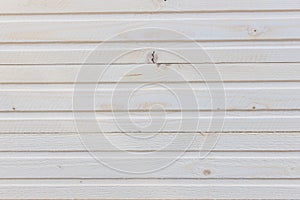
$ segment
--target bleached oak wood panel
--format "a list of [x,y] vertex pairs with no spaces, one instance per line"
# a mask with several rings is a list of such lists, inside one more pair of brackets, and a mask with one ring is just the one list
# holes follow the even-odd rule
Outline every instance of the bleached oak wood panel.
[[[88,199],[124,199],[124,193],[128,199],[144,199],[148,198],[153,199],[206,199],[210,197],[214,199],[296,199],[300,198],[300,185],[299,180],[0,180],[1,199],[72,199],[77,198]],[[17,192],[22,190],[22,193]]]
[[[19,85],[0,85],[0,111],[70,111],[74,110],[93,111],[105,111],[138,110],[144,111],[155,110],[223,110],[251,110],[300,109],[300,83],[296,82],[282,83],[252,83],[212,83],[208,84],[202,83],[169,83],[163,84],[159,83],[147,84],[102,84],[96,85],[82,84],[77,86],[65,84]],[[76,102],[87,102],[83,104],[76,103]]]
[[69,44],[60,44],[18,45],[0,45],[0,64],[105,64],[107,65],[111,63],[116,64],[143,64],[152,63],[152,57],[153,51],[156,57],[155,63],[224,63],[228,62],[233,63],[264,63],[269,62],[273,63],[278,62],[284,62],[289,63],[300,62],[299,53],[300,55],[300,43],[295,42],[291,43],[279,42],[266,43],[262,42],[255,43],[243,42],[237,43],[199,43],[200,46],[192,43],[132,43],[122,44],[118,43],[102,44],[100,46],[84,44],[77,45]]
[[237,0],[230,0],[226,1],[218,0],[192,1],[194,0],[175,0],[171,1],[157,0],[141,0],[137,1],[131,0],[112,0],[108,2],[93,0],[15,0],[9,0],[11,1],[0,0],[0,14],[14,14],[59,13],[103,13],[122,12],[126,13],[131,12],[135,13],[156,12],[197,12],[220,11],[265,11],[288,10],[300,10],[299,0],[282,0],[278,1],[270,0],[253,1],[249,0],[245,1]]
[[[300,151],[300,133],[269,133],[265,134],[257,133],[219,133],[217,141],[213,149],[207,148],[201,145],[210,135],[210,133],[142,133],[135,133],[132,138],[126,133],[110,133],[102,135],[101,133],[87,133],[90,138],[94,138],[95,144],[90,146],[87,150],[92,151],[111,151],[115,149],[102,140],[104,137],[122,150],[133,151],[154,151],[163,147],[162,151],[181,151],[184,149],[187,151],[206,151],[210,150],[215,151]],[[31,134],[0,134],[0,151],[86,151],[87,149],[82,143],[81,135],[75,133]],[[142,141],[140,138],[148,138]],[[156,137],[150,137],[154,135]]]
[[54,152],[50,153],[32,152],[18,153],[0,153],[0,174],[1,178],[11,179],[38,178],[63,178],[67,179],[80,178],[88,178],[92,179],[101,178],[216,178],[220,179],[239,178],[245,179],[262,178],[291,178],[295,179],[300,178],[300,161],[299,152],[286,152],[282,153],[262,152],[247,152],[209,153],[205,158],[200,157],[199,153],[186,153],[184,154],[176,152],[160,152],[144,154],[145,153],[129,153],[111,152],[99,153],[94,152],[93,156],[86,152],[66,153]]
[[11,42],[80,42],[85,41],[89,42],[112,41],[205,41],[243,40],[292,40],[299,39],[300,25],[300,15],[292,17],[271,17],[265,18],[261,17],[243,18],[238,19],[234,18],[204,19],[205,18],[195,19],[166,19],[152,20],[147,19],[143,20],[141,19],[95,20],[57,20],[7,21],[0,21],[1,32],[0,41],[4,43]]
[[[85,80],[90,83],[97,82],[145,82],[149,83],[156,82],[194,82],[217,81],[231,82],[240,81],[300,81],[300,64],[296,63],[254,63],[250,64],[240,63],[233,63],[231,64],[162,64],[158,66],[155,64],[150,64],[138,65],[134,64],[128,65],[115,65],[111,66],[103,65],[92,65],[88,66],[72,65],[18,65],[14,66],[4,65],[0,65],[0,83],[77,83],[84,82],[76,77],[83,68],[89,68],[93,71],[103,74],[100,79],[96,81],[92,80]],[[203,74],[207,75],[211,77],[208,81],[200,75]],[[215,70],[220,74],[219,78],[213,76]]]
[[[300,81],[300,0],[141,0],[113,0],[109,1],[93,0],[0,0],[0,199],[300,199]],[[106,71],[100,80],[85,77],[78,82],[86,83],[105,83],[96,89],[95,108],[86,105],[93,96],[87,91],[78,92],[81,100],[80,108],[74,106],[73,87],[81,68],[93,74]],[[128,103],[127,97],[136,85],[151,84],[138,91]],[[196,100],[192,102],[191,90],[196,96]],[[211,105],[211,92],[216,101]],[[101,163],[92,156],[101,156]],[[184,84],[185,81],[196,82],[190,85]],[[115,91],[116,81],[121,87]],[[161,82],[169,88],[160,88]],[[205,81],[212,87],[208,90]],[[123,173],[119,170],[127,171],[135,173]],[[156,111],[147,113],[148,108]]]
[[[246,112],[205,112],[201,112],[154,112],[150,113],[133,112],[129,113],[120,112],[108,113],[104,112],[94,113],[81,112],[76,113],[68,112],[53,112],[49,113],[45,112],[19,113],[20,112],[0,113],[0,129],[1,133],[40,133],[77,132],[79,130],[90,133],[101,132],[152,132],[156,131],[163,132],[239,132],[271,132],[294,131],[300,131],[300,126],[299,122],[300,118],[300,113],[297,111],[268,111]],[[223,119],[225,124],[222,125]],[[214,125],[210,125],[212,121]]]

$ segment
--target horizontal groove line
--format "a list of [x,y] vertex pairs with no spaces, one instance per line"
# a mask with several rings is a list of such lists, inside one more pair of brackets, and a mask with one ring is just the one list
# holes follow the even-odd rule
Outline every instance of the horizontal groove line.
[[75,113],[90,112],[88,113],[93,112],[101,113],[106,112],[110,113],[115,112],[121,113],[128,112],[134,112],[141,113],[146,112],[144,113],[155,112],[159,113],[162,112],[171,112],[175,113],[188,112],[216,112],[214,113],[223,112],[270,112],[275,111],[273,112],[279,111],[277,112],[284,111],[290,111],[288,112],[295,111],[300,111],[300,107],[299,109],[254,109],[248,108],[250,109],[229,109],[225,110],[219,109],[211,110],[203,109],[195,110],[197,109],[186,110],[188,109],[180,110],[169,109],[161,110],[25,110],[21,111],[15,110],[0,110],[0,113],[39,113],[43,112],[44,113],[72,113],[77,112]]
[[[238,61],[240,62],[216,62],[214,63],[210,62],[196,63],[198,62],[186,63],[173,63],[169,62],[153,63],[109,63],[111,67],[112,66],[116,65],[117,66],[138,65],[142,64],[149,65],[162,65],[166,64],[175,65],[181,64],[190,65],[196,64],[203,65],[211,64],[218,65],[229,65],[231,64],[238,65],[259,64],[257,65],[270,64],[300,64],[300,60],[299,62],[261,62],[242,62]],[[107,66],[108,63],[47,63],[35,64],[37,63],[29,64],[25,63],[17,64],[12,64],[10,63],[6,64],[0,63],[0,67],[3,66],[76,66],[95,65],[100,65]],[[300,44],[299,47],[300,49]]]
[[[208,134],[224,134],[222,135],[231,134],[299,134],[300,137],[300,131],[255,131],[257,132],[251,131],[233,131],[213,132],[203,132],[195,131],[197,132],[185,131],[179,131],[181,132],[175,131],[166,131],[162,132],[159,132],[159,134],[203,134],[201,135]],[[12,135],[10,134],[19,135],[17,134],[27,135],[32,134],[30,135],[49,134],[61,135],[64,134],[80,134],[77,132],[61,132],[57,131],[39,132],[3,132],[3,134],[0,130],[0,136],[3,135]],[[105,132],[101,134],[124,134],[124,132]],[[133,133],[142,134],[153,133],[153,131],[151,132],[125,132],[128,133]],[[85,133],[80,133],[83,134]]]
[[[115,153],[120,153],[125,151],[128,152],[137,152],[141,153],[146,152],[158,152],[155,150],[127,150],[122,151],[102,150],[85,150],[87,151],[81,150],[54,150],[53,151],[47,150],[31,150],[33,151],[27,150],[16,150],[4,151],[0,150],[0,153],[90,153],[96,152]],[[300,147],[299,150],[250,150],[181,150],[183,151],[177,150],[172,150],[158,151],[161,153],[174,153],[178,152],[193,153],[209,152],[216,153],[299,153],[300,151]]]
[[[29,87],[21,88],[20,87],[14,88],[0,88],[0,91],[17,92],[22,91],[44,92],[42,91],[53,92],[74,92],[75,87],[73,86],[80,85],[91,85],[91,87],[82,88],[78,87],[78,91],[75,90],[75,92],[108,92],[113,90],[118,91],[126,91],[131,90],[136,88],[134,86],[141,82],[99,82],[91,83],[87,82],[81,83],[82,82],[68,83],[61,83],[60,86],[64,86],[59,88],[49,87],[59,83],[48,82],[50,83],[41,83],[43,84],[35,83],[27,83],[27,85],[33,85],[35,86],[40,85],[49,86],[43,88],[37,87],[27,88]],[[238,90],[261,89],[300,89],[299,81],[294,81],[292,80],[288,83],[295,83],[297,86],[291,85],[283,85],[275,84],[277,85],[265,84],[259,84],[257,85],[245,84],[249,82],[244,82],[238,81],[238,83],[244,83],[245,87],[238,86],[234,86],[236,82],[232,82],[233,84],[228,83],[221,87],[223,82],[211,82],[214,83],[221,83],[219,84],[215,84],[210,87],[206,86],[205,82],[188,82],[190,87],[183,86],[178,83],[187,83],[185,82],[150,82],[154,84],[165,83],[169,86],[172,86],[173,90],[193,90],[197,91],[216,90]],[[151,85],[151,88],[143,88],[139,90],[152,91],[163,91],[167,90],[159,85]],[[0,85],[13,86],[18,86],[21,84],[15,83],[0,83]],[[93,84],[99,85],[108,84],[109,87],[96,87],[95,89]],[[130,86],[127,88],[123,88],[112,87],[113,86],[118,85],[116,86],[122,85],[120,84]],[[275,83],[277,81],[270,81],[266,82],[264,81],[259,83]],[[250,81],[250,83],[257,83],[259,82],[254,81]],[[280,81],[284,83],[286,81]]]
[[[264,40],[260,40],[248,39],[250,40],[243,39],[239,39],[237,42],[235,39],[231,39],[231,40],[228,38],[222,42],[222,40],[218,39],[217,38],[216,42],[220,42],[225,44],[227,45],[223,47],[228,47],[228,46],[231,42],[236,45],[237,44],[244,44],[244,43],[248,44],[250,48],[252,45],[249,43],[258,43],[265,47],[269,47],[276,46],[277,42],[278,44],[279,42],[278,46],[285,48],[288,46],[281,46],[279,45],[282,41],[285,45],[290,45],[293,47],[298,47],[299,45],[299,41],[295,41],[285,42],[285,39],[276,38],[271,40],[275,40],[276,41],[272,41],[268,40],[264,42]],[[33,41],[29,40],[21,41],[13,40],[5,41],[1,41],[1,44],[47,44],[64,43],[62,44],[67,43],[74,44],[81,43],[85,44],[96,43],[100,41],[80,40],[78,39],[74,41],[63,40],[59,39],[59,40],[50,40],[45,41],[39,40]],[[159,41],[155,40],[150,43],[152,43],[157,45],[160,44],[170,44],[174,45],[175,42],[178,43],[190,44],[195,42],[195,40],[184,40],[172,39],[174,40]],[[127,44],[133,42],[130,40],[122,40],[120,41],[114,40],[110,41],[105,41],[104,44]],[[144,41],[140,39],[134,44],[148,44],[147,48],[148,46],[149,48],[149,40],[145,41]],[[204,41],[200,41],[204,44],[210,44],[215,40]],[[216,47],[218,46],[203,46],[206,48],[211,48]],[[286,38],[287,40],[291,40],[292,39]],[[267,44],[270,46],[265,46],[265,44]],[[183,46],[186,47],[190,47],[188,46]],[[298,35],[297,38],[299,39]],[[300,15],[299,18],[300,20]],[[191,46],[194,47],[196,46]]]
[[[43,180],[100,180],[120,180],[124,181],[129,180],[163,180],[161,181],[168,180],[211,180],[300,180],[300,178],[0,178],[0,180]],[[0,182],[0,186],[1,188],[1,184]],[[131,184],[133,183],[129,183],[129,185]],[[153,184],[152,182],[151,185]]]
[[[146,64],[150,64],[145,62],[135,63],[117,63],[111,64],[107,62],[103,62],[85,63],[78,62],[76,63],[41,63],[35,64],[37,63],[21,64],[1,63],[0,66],[6,65],[15,66],[22,65],[26,66],[33,65],[53,65],[51,66],[60,65],[64,65],[68,66],[73,65],[82,65],[80,66],[89,65],[105,65],[110,64],[111,66],[116,65],[131,65]],[[195,62],[191,63],[183,62],[159,62],[161,63],[156,63],[157,65],[164,64],[171,64],[169,65],[176,64],[273,64],[296,64],[300,63],[300,62],[213,62],[215,63],[209,62]],[[300,45],[299,48],[300,50]],[[1,50],[0,52],[1,54]]]
[[141,81],[131,82],[107,82],[109,81],[101,82],[1,82],[1,79],[0,81],[0,85],[12,85],[16,84],[29,85],[42,85],[55,84],[53,85],[62,84],[97,84],[101,83],[101,85],[104,84],[136,84],[155,83],[167,83],[171,84],[182,83],[273,83],[271,82],[278,83],[298,83],[300,82],[300,78],[299,80],[261,80],[245,81],[241,80],[233,81],[188,81],[151,81],[145,82]]
[[[300,63],[300,62],[214,62],[216,63],[208,62],[202,62],[184,63],[180,62],[174,63],[163,62],[159,63],[155,63],[159,65],[167,64],[171,65],[182,64],[296,64]],[[92,63],[82,63],[78,62],[76,63],[50,63],[52,64],[46,63],[41,63],[35,64],[37,63],[21,64],[2,63],[1,62],[0,66],[6,65],[13,66],[23,65],[25,66],[36,65],[45,65],[49,66],[60,65],[67,65],[65,66],[72,65],[82,65],[80,66],[89,65],[104,65],[109,64],[104,62]],[[148,63],[144,63],[140,62],[142,63],[114,63],[109,65],[131,65],[146,64],[150,64]],[[299,47],[300,49],[300,46]]]
[[[159,134],[182,134],[180,133],[189,134],[203,134],[201,135],[208,134],[217,134],[221,135],[234,134],[249,134],[256,135],[261,133],[266,134],[296,134],[300,136],[300,131],[264,131],[266,132],[259,131],[253,132],[255,131],[235,131],[231,132],[225,131],[227,132],[159,132]],[[35,132],[29,133],[27,132],[23,133],[17,132],[3,133],[2,132],[0,136],[3,135],[8,135],[12,134],[19,135],[40,135],[38,134],[45,135],[43,134],[52,135],[78,135],[78,132],[57,132],[53,131],[55,132],[45,133],[39,133]],[[124,132],[110,132],[108,133],[98,133],[100,134],[124,134]],[[139,132],[139,134],[149,134],[147,133]],[[154,131],[150,133],[157,133]],[[125,133],[129,133],[131,132],[127,132]],[[98,134],[97,133],[93,133],[96,134]],[[85,133],[80,133],[83,134]]]
[[187,10],[161,11],[143,11],[139,12],[129,11],[118,11],[96,12],[79,12],[81,11],[73,12],[37,12],[15,13],[14,12],[8,13],[0,13],[0,16],[16,16],[47,15],[108,15],[121,14],[126,15],[135,14],[139,15],[148,14],[190,14],[221,13],[229,13],[227,14],[234,13],[264,13],[262,12],[271,13],[275,12],[273,13],[291,12],[291,13],[300,11],[300,9],[257,9],[249,10],[247,9],[233,10],[227,9],[229,10],[195,10],[191,11]]
[[[62,133],[62,131],[57,131],[53,130],[55,131],[41,131],[34,133],[34,131],[29,132],[24,131],[16,132],[18,133],[10,132],[1,132],[0,130],[0,135],[21,134],[25,134],[23,135],[30,134],[58,134],[58,135]],[[178,134],[178,132],[181,134],[189,134],[193,133],[204,134],[220,134],[220,131],[216,132],[213,131],[209,132],[202,133],[198,131],[164,131],[165,135],[167,133],[174,133]],[[295,130],[291,131],[258,131],[257,134],[288,134],[295,133],[299,134],[300,131],[298,130]],[[253,133],[253,130],[248,130],[250,131],[224,131],[221,133],[225,134],[240,133],[248,134]],[[146,131],[142,132],[138,131],[129,131],[125,133],[136,134],[146,133],[145,134],[149,133],[153,133],[153,131]],[[125,132],[108,131],[104,131],[106,132],[102,132],[102,134],[110,134],[123,133]],[[90,133],[85,133],[88,134],[95,134],[100,132],[88,132]],[[156,132],[159,134],[161,134],[161,132]],[[86,134],[84,133],[79,133],[82,134]],[[78,131],[77,134],[79,134]]]
[[[240,39],[232,40],[234,39],[225,40],[227,39],[213,40],[192,40],[194,41],[186,40],[126,40],[117,40],[109,42],[109,43],[104,40],[94,41],[46,41],[48,40],[42,41],[30,41],[10,42],[1,42],[1,38],[0,41],[0,45],[7,44],[57,44],[94,44],[103,43],[107,44],[112,43],[135,43],[142,42],[140,43],[146,42],[144,43],[155,42],[160,42],[164,43],[164,42],[168,43],[173,42],[191,42],[189,43],[196,42],[255,42],[265,42],[263,41],[270,42],[281,42],[292,41],[290,42],[300,41],[300,38],[292,38],[284,39],[280,38],[276,39],[277,38],[273,38],[271,39]],[[0,22],[1,24],[1,19]]]
[[[188,63],[177,63],[165,62],[152,64],[150,63],[111,63],[110,66],[114,66],[114,65],[118,66],[137,65],[143,64],[148,65],[162,65],[166,64],[175,65],[181,64],[190,65],[196,64],[203,65],[211,64],[218,65],[224,65],[224,64],[228,65],[232,64],[236,65],[241,64],[239,65],[256,64],[260,64],[258,65],[267,64],[300,64],[300,60],[299,62],[217,62],[213,63],[209,62],[197,63],[198,62]],[[95,65],[101,65],[105,66],[109,63],[47,63],[35,64],[37,63],[27,64],[23,63],[19,64],[10,64],[12,63],[6,64],[0,63],[0,67],[3,66],[76,66]]]

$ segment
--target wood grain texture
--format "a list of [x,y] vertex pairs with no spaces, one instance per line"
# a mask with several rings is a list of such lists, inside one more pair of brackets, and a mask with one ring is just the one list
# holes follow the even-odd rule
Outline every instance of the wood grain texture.
[[251,11],[258,10],[256,11],[293,10],[300,10],[299,0],[282,0],[278,1],[270,0],[253,1],[229,0],[225,2],[221,0],[206,0],[204,1],[182,0],[165,1],[161,0],[141,0],[137,2],[132,0],[112,0],[108,2],[104,2],[95,0],[21,0],[12,0],[8,2],[4,0],[0,0],[0,14],[14,14],[59,13],[107,13],[120,12],[124,13],[131,12],[135,13],[156,12],[197,12],[220,11]]
[[0,86],[0,111],[105,111],[124,111],[128,110],[139,111],[147,111],[151,110],[166,111],[176,110],[177,111],[216,110],[246,110],[250,111],[261,110],[291,110],[300,108],[300,83],[296,82],[282,83],[271,83],[212,83],[208,84],[204,83],[170,83],[163,84],[159,83],[147,84],[100,84],[90,85],[86,84],[82,85],[54,84],[32,85],[28,84],[24,85],[4,85]]
[[[300,199],[300,70],[300,0],[202,0],[113,0],[109,1],[89,0],[0,0],[0,199],[189,199]],[[101,72],[101,78],[96,77]]]
[[140,153],[124,153],[118,152],[114,153],[108,152],[103,153],[94,151],[93,156],[86,152],[80,153],[62,153],[58,152],[46,153],[37,152],[33,153],[28,152],[24,153],[0,153],[0,174],[2,178],[9,179],[32,178],[36,179],[51,178],[59,178],[72,179],[76,178],[89,179],[105,178],[109,179],[118,178],[202,178],[206,179],[211,178],[227,179],[238,178],[246,179],[267,178],[287,178],[300,179],[299,152],[272,153],[260,152],[210,153],[204,158],[197,153],[159,152],[150,154]]
[[265,18],[261,17],[257,18],[253,17],[249,18],[206,19],[202,18],[198,19],[164,19],[152,20],[132,19],[128,20],[124,19],[114,20],[58,20],[48,21],[50,20],[28,21],[0,21],[0,26],[2,30],[0,37],[0,42],[4,43],[11,42],[80,42],[85,41],[90,42],[113,41],[188,41],[192,42],[197,41],[214,41],[237,40],[294,40],[299,39],[300,25],[300,15],[298,16],[283,18],[279,18],[275,16],[276,20],[272,17]]
[[30,44],[0,45],[0,64],[106,64],[147,64],[152,63],[152,55],[155,51],[156,58],[155,62],[160,64],[169,63],[173,64],[178,63],[268,63],[284,62],[291,63],[300,62],[299,53],[300,55],[300,43],[296,42],[267,42],[249,43],[239,42],[237,43],[208,43],[210,44],[201,43],[197,44],[193,43],[115,43],[102,44],[98,46],[94,44],[40,44],[34,45]]
[[[300,64],[296,63],[255,63],[251,64],[241,63],[233,63],[231,64],[162,64],[158,66],[155,64],[149,64],[139,65],[135,64],[127,65],[113,65],[109,66],[105,65],[91,65],[87,66],[73,65],[14,65],[0,65],[0,83],[71,83],[84,83],[84,81],[77,78],[80,71],[86,68],[97,73],[102,76],[97,80],[85,80],[85,83],[107,83],[111,82],[126,83],[138,82],[143,83],[168,82],[207,82],[212,81],[235,82],[258,81],[256,82],[269,81],[300,81]],[[217,77],[213,74],[217,71],[220,75]],[[211,78],[208,79],[203,77],[203,74]]]
[[[276,199],[297,199],[300,197],[299,188],[299,180],[128,180],[123,180],[1,180],[0,189],[3,199],[72,199],[76,198],[83,199],[123,199],[124,193],[128,199],[179,199],[206,199],[208,196],[214,199]],[[22,194],[17,192],[22,190]]]
[[[110,145],[107,145],[107,141],[110,141],[121,150],[128,151],[154,151],[158,149],[162,151],[182,151],[183,148],[186,151],[256,151],[300,151],[299,143],[300,141],[300,134],[296,132],[297,133],[269,133],[265,134],[259,133],[215,133],[219,135],[216,143],[213,149],[202,146],[206,139],[210,137],[210,133],[140,133],[135,133],[132,135],[128,135],[128,133],[110,133],[106,134],[96,133],[83,133],[88,135],[95,144],[92,144],[88,149],[83,145],[81,137],[78,133],[36,133],[20,134],[16,133],[0,135],[0,151],[26,151],[43,151],[47,152],[66,151],[71,151],[75,152],[80,151],[112,151],[117,150]],[[211,137],[216,137],[213,133]],[[102,141],[104,137],[106,140]]]
[[[34,112],[26,113],[22,112],[0,113],[0,129],[1,133],[44,133],[59,132],[63,133],[76,132],[81,129],[88,133],[107,132],[152,132],[156,131],[163,132],[242,132],[266,132],[299,131],[300,127],[299,121],[300,119],[300,113],[297,111],[268,111],[246,112],[226,112],[226,114],[222,112],[203,112],[154,112],[150,113],[134,112],[129,113],[125,112],[116,112],[112,113],[108,112],[91,113],[85,112],[76,113],[68,112]],[[222,125],[223,119],[225,124]],[[213,126],[210,125],[213,121]]]

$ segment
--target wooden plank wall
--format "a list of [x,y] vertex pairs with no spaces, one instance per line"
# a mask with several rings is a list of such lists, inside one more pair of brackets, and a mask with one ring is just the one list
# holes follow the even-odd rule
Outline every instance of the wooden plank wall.
[[[0,0],[0,199],[300,199],[300,0],[82,0]],[[74,95],[83,103],[91,101],[89,91],[81,91],[78,86],[94,86],[94,107],[74,105]],[[213,114],[217,114],[212,119],[223,122],[223,126],[208,128]],[[128,104],[128,94],[141,86],[132,101]],[[92,121],[99,122],[102,132],[94,128],[89,116],[95,117]],[[82,120],[79,135],[76,116],[87,116]],[[88,77],[80,78],[83,68],[90,73]],[[93,72],[105,74],[99,79],[93,78]],[[149,109],[151,109],[151,126],[144,128],[149,123]],[[180,105],[174,98],[174,93],[180,98]],[[101,157],[106,164],[101,163],[94,155]],[[195,74],[195,70],[200,71],[205,77]],[[87,147],[85,141],[87,135],[90,142]],[[158,129],[164,119],[164,127]],[[139,173],[146,169],[151,172]],[[210,139],[214,143],[206,145]],[[150,171],[156,167],[160,170]],[[123,173],[129,171],[137,173]]]

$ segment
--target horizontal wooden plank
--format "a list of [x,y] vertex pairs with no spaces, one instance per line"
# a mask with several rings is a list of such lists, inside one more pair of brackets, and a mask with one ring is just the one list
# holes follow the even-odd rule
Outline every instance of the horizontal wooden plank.
[[[299,39],[300,25],[300,15],[292,17],[271,17],[265,18],[261,17],[257,18],[246,18],[206,19],[202,18],[190,19],[138,19],[98,20],[69,20],[9,21],[0,21],[0,26],[2,30],[0,37],[0,42],[6,43],[9,42],[79,42],[86,41],[90,42],[113,41],[188,41],[192,42],[197,41],[252,40],[274,40]],[[197,27],[196,29],[190,27]]]
[[[100,132],[86,135],[91,138],[91,142],[96,142],[88,148],[89,151],[113,151],[117,149],[106,143],[109,141],[121,150],[130,151],[154,151],[159,149],[161,151],[217,151],[300,151],[299,143],[300,141],[300,133],[268,133],[264,134],[260,133],[219,133],[217,141],[213,149],[201,146],[210,135],[206,133],[159,133],[136,133],[132,137],[125,133],[110,133],[102,135]],[[80,135],[75,133],[49,134],[1,134],[0,137],[0,151],[86,151],[87,149],[82,142]],[[102,141],[104,137],[106,140]],[[212,137],[215,137],[213,133]],[[150,137],[154,135],[156,137]]]
[[0,180],[0,199],[88,199],[163,199],[250,199],[296,199],[300,198],[300,187],[299,180],[83,180]]
[[109,2],[105,2],[94,0],[84,0],[86,1],[78,0],[12,0],[8,2],[1,0],[0,3],[0,14],[18,14],[41,13],[105,13],[120,12],[124,13],[131,12],[137,13],[144,12],[188,12],[223,11],[248,11],[291,10],[300,10],[299,0],[262,0],[258,2],[249,0],[244,1],[238,0],[230,0],[226,1],[218,0],[207,0],[203,1],[183,0],[163,1],[141,0],[137,2],[132,0],[112,0]]
[[[213,83],[209,84],[201,83],[175,83],[163,84],[159,83],[147,84],[98,84],[93,85],[86,84],[77,86],[65,84],[57,85],[49,85],[45,84],[39,85],[0,85],[0,111],[70,111],[74,110],[93,111],[109,111],[132,110],[140,110],[144,111],[153,110],[255,110],[294,109],[300,109],[300,92],[300,83],[294,83],[290,82],[288,83]],[[75,102],[87,102],[83,104],[75,103]],[[92,78],[87,77],[90,81]]]
[[300,126],[299,122],[300,118],[300,113],[297,111],[271,111],[241,112],[212,112],[152,112],[151,113],[133,112],[129,113],[125,112],[117,112],[111,113],[101,112],[97,113],[91,112],[54,112],[48,113],[42,112],[20,113],[16,112],[4,113],[0,113],[0,133],[38,133],[77,132],[77,131],[90,133],[105,132],[185,132],[238,132],[242,131],[253,132],[271,132],[294,131],[300,131]]
[[97,45],[80,44],[57,44],[15,45],[0,45],[0,64],[107,64],[133,64],[131,63],[141,64],[152,63],[153,53],[155,54],[155,63],[221,63],[228,62],[233,63],[284,62],[288,63],[299,62],[300,46],[299,42],[259,42],[255,43],[243,42],[233,43],[200,43],[199,45],[192,43],[113,43]]
[[[113,65],[109,66],[105,65],[91,65],[87,66],[73,65],[0,65],[0,83],[83,83],[81,82],[89,83],[116,82],[120,83],[139,82],[197,82],[219,81],[221,80],[225,82],[246,81],[300,81],[300,64],[296,63],[255,63],[251,64],[239,63],[240,64],[233,63],[231,64],[174,64],[162,64],[158,66],[154,64],[137,65],[133,64],[129,65]],[[87,69],[100,75],[101,73],[101,78],[94,80],[81,80],[76,77],[80,71]],[[216,71],[220,74],[217,77]],[[207,75],[209,79],[204,78]]]
[[18,153],[0,153],[0,177],[4,179],[21,178],[63,178],[67,179],[76,178],[170,178],[217,178],[221,179],[230,178],[246,178],[250,179],[257,178],[287,178],[300,179],[300,161],[299,152],[272,153],[256,152],[248,152],[210,153],[205,158],[201,158],[199,153],[191,153],[171,152],[141,153],[115,152],[117,153],[107,152],[103,153],[95,152],[91,155],[87,152],[67,153],[49,152],[45,153],[34,152]]

